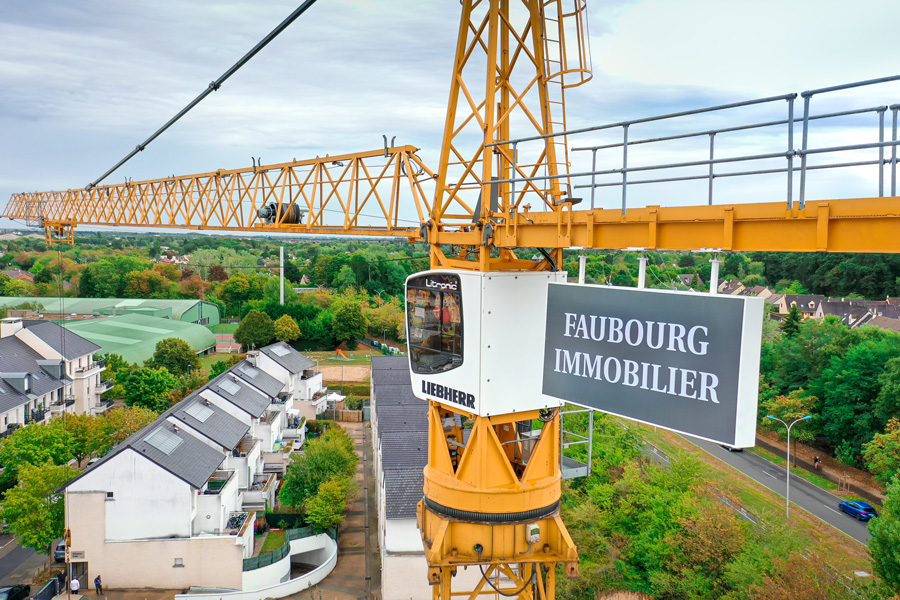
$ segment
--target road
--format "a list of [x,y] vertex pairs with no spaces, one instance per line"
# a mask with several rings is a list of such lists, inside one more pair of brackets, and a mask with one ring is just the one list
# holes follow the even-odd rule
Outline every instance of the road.
[[4,534],[0,536],[0,585],[9,585],[30,582],[8,580],[11,574],[26,561],[35,555],[35,551],[29,548],[24,548],[15,543],[9,535]]
[[[867,544],[870,537],[866,522],[861,522],[838,510],[839,498],[797,476],[792,476],[790,482],[790,491],[792,510],[798,506],[863,544]],[[729,452],[717,444],[682,435],[687,440],[738,470],[774,492],[784,497],[786,489],[786,473],[784,468],[776,465],[751,452]]]

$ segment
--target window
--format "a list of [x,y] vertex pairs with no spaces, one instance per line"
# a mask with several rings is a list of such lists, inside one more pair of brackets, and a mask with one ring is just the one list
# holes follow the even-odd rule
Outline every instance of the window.
[[227,380],[223,380],[219,383],[219,387],[228,393],[228,394],[233,395],[240,391],[240,386],[233,381]]
[[458,276],[451,274],[432,274],[411,279],[407,285],[407,303],[408,339],[410,350],[410,364],[415,373],[433,373],[446,371],[460,366],[463,361],[461,283]]
[[107,492],[106,493],[106,500],[114,500],[114,492],[109,491]]
[[149,434],[145,439],[148,444],[167,455],[169,455],[185,441],[182,438],[161,426]]
[[201,422],[205,422],[214,412],[212,409],[196,401],[185,409],[185,413],[186,413]]
[[174,558],[174,561],[173,568],[182,568],[184,567],[183,558]]

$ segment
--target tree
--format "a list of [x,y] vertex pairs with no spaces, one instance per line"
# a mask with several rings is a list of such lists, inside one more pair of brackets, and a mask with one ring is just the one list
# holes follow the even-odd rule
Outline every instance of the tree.
[[351,287],[356,286],[357,282],[356,276],[352,268],[348,265],[344,265],[337,274],[334,279],[334,285],[339,291],[343,291]]
[[170,392],[176,388],[178,381],[165,367],[157,369],[136,366],[117,373],[116,381],[122,385],[125,391],[125,405],[140,407],[159,412],[166,410],[171,404],[169,397]]
[[219,282],[228,280],[228,273],[223,267],[219,266],[212,266],[209,270],[209,276],[208,278],[210,282]]
[[311,440],[306,444],[305,453],[301,456],[293,458],[286,471],[282,488],[279,495],[282,502],[297,508],[304,508],[308,500],[317,494],[322,483],[333,477],[352,477],[355,472],[358,458],[353,448],[353,443],[344,430],[338,427],[332,427],[322,437]]
[[96,452],[100,455],[104,455],[111,449],[144,427],[150,424],[158,417],[158,413],[152,410],[138,406],[126,406],[105,411],[100,417],[101,443]]
[[153,356],[145,363],[147,367],[158,368],[165,367],[172,374],[178,376],[200,368],[200,359],[187,342],[179,338],[165,338],[157,343]]
[[19,428],[11,435],[0,440],[0,463],[4,468],[0,478],[0,489],[7,489],[16,483],[20,468],[25,465],[42,465],[48,463],[58,465],[65,464],[74,457],[69,447],[69,440],[61,419],[54,419],[48,424],[35,424]]
[[350,497],[357,490],[351,477],[346,475],[341,475],[332,477],[321,483],[315,495],[308,499],[304,506],[305,520],[312,525],[316,530],[321,531],[339,525],[343,519],[342,513]]
[[[812,415],[818,401],[816,397],[808,395],[802,389],[793,391],[786,395],[780,395],[765,401],[761,405],[765,413],[762,417],[760,423],[765,428],[778,432],[780,436],[786,435],[783,425],[777,421],[765,418],[765,415],[771,415],[789,424],[794,421],[808,415]],[[813,440],[818,432],[817,423],[818,418],[814,415],[813,418],[805,421],[803,425],[792,428],[794,441],[808,442]]]
[[243,319],[234,333],[234,337],[235,341],[248,348],[259,347],[268,344],[275,337],[275,331],[274,324],[270,316],[263,312],[256,310],[250,310],[248,314]]
[[299,268],[295,264],[290,262],[286,262],[284,269],[284,276],[286,280],[299,284],[302,279],[302,274]]
[[799,331],[800,323],[802,319],[801,311],[796,305],[792,305],[789,310],[789,312],[784,319],[781,327],[782,331],[786,337],[791,338],[795,336]]
[[359,302],[346,301],[336,310],[332,324],[332,332],[335,338],[342,342],[346,342],[350,349],[354,349],[357,344],[356,340],[366,335],[367,324]]
[[62,422],[67,436],[69,449],[78,464],[95,454],[99,451],[103,444],[102,438],[103,434],[98,417],[85,413],[68,415],[64,418],[54,419]]
[[290,316],[285,314],[274,322],[274,328],[275,338],[284,342],[290,342],[300,337],[301,331],[295,320]]
[[79,472],[66,465],[55,465],[49,463],[42,465],[23,465],[20,470],[19,483],[5,494],[0,515],[15,535],[19,537],[20,544],[32,548],[41,554],[49,554],[53,542],[63,534],[64,524],[64,495],[57,493],[58,489],[76,476]]
[[872,440],[863,446],[863,456],[867,467],[876,479],[884,483],[889,483],[895,475],[900,474],[900,419],[894,417],[887,423],[885,434],[876,434]]
[[900,555],[898,551],[900,547],[900,477],[896,477],[888,488],[883,506],[878,517],[871,521],[868,528],[871,535],[869,542],[869,552],[872,557],[875,572],[884,583],[896,594],[900,594]]

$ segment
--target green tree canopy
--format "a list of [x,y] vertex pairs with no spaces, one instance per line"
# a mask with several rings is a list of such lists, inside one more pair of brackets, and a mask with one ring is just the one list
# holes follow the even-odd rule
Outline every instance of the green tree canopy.
[[888,423],[884,434],[876,434],[872,440],[863,446],[863,456],[867,467],[876,479],[884,483],[889,483],[896,475],[900,474],[900,419],[894,417]]
[[346,343],[352,349],[356,347],[358,338],[366,337],[367,324],[366,319],[362,312],[361,305],[358,301],[344,301],[336,311],[332,324],[332,330],[334,337],[338,340]]
[[319,531],[339,525],[343,519],[342,513],[351,497],[357,490],[351,477],[346,475],[337,475],[329,478],[320,484],[316,494],[308,499],[304,505],[305,519]]
[[171,404],[169,395],[178,385],[177,379],[165,368],[154,369],[147,367],[134,367],[117,372],[116,382],[123,386],[125,393],[125,404],[129,406],[140,407],[159,412],[166,410]]
[[53,419],[47,424],[34,424],[16,429],[13,434],[0,440],[0,463],[4,468],[0,478],[0,488],[7,489],[16,483],[20,468],[25,465],[41,465],[46,464],[63,465],[74,457],[69,445],[70,440],[63,426],[62,419]]
[[802,320],[802,315],[800,310],[796,305],[792,305],[789,310],[788,315],[783,319],[781,327],[782,331],[786,337],[791,338],[795,336],[799,332],[800,324]]
[[200,359],[187,342],[179,338],[165,338],[157,343],[153,356],[145,363],[147,367],[156,368],[164,367],[172,374],[178,376],[200,368]]
[[8,524],[11,531],[18,537],[21,544],[43,554],[49,554],[53,542],[63,534],[64,524],[64,496],[56,491],[80,472],[66,465],[56,465],[49,463],[43,465],[21,465],[18,485],[5,493],[0,517]]
[[275,336],[275,331],[274,324],[270,316],[263,312],[256,310],[251,310],[243,319],[234,334],[234,340],[248,348],[260,347],[270,343]]
[[896,594],[900,594],[900,546],[900,477],[895,477],[888,489],[883,506],[878,517],[871,521],[868,528],[872,537],[869,541],[869,551],[872,557],[875,572],[884,583]]
[[293,341],[300,337],[301,331],[295,320],[290,315],[284,314],[274,322],[274,326],[275,338],[280,341],[287,342]]
[[125,406],[107,410],[98,417],[100,423],[99,427],[102,433],[100,446],[97,453],[103,455],[136,432],[153,422],[158,416],[158,412],[139,406]]
[[344,430],[338,427],[332,427],[321,437],[308,441],[303,455],[293,458],[286,471],[282,488],[280,492],[280,499],[284,503],[297,508],[304,508],[308,500],[317,494],[321,485],[330,478],[343,476],[352,477],[355,472],[358,458],[353,448],[353,443]]

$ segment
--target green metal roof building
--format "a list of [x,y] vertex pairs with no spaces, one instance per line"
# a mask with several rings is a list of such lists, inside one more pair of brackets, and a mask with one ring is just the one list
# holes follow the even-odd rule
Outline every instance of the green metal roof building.
[[134,314],[128,314],[119,316],[61,322],[65,328],[102,347],[98,352],[119,354],[126,360],[133,363],[141,364],[153,355],[156,345],[160,340],[173,337],[183,339],[200,355],[215,349],[216,342],[215,337],[209,329],[201,325],[170,319]]
[[107,315],[142,314],[148,316],[173,319],[184,322],[194,323],[211,327],[219,324],[220,316],[217,304],[191,299],[150,299],[39,297],[12,297],[0,296],[0,308],[8,308],[27,303],[36,303],[43,306],[45,313],[64,315],[90,315],[94,314]]

